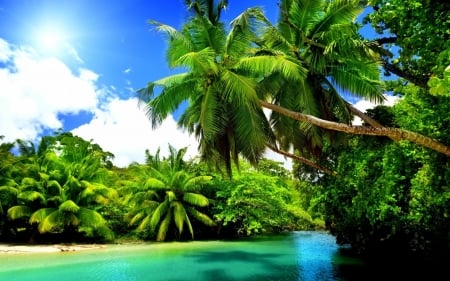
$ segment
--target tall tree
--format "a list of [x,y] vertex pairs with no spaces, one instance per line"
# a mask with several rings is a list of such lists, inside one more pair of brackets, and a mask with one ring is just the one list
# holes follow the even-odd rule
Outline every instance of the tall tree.
[[[188,105],[178,123],[199,138],[201,155],[206,159],[225,162],[227,173],[231,173],[231,160],[237,161],[239,153],[254,164],[260,159],[267,146],[278,149],[278,143],[286,147],[295,141],[297,148],[308,145],[313,149],[322,142],[322,137],[331,131],[378,136],[387,136],[396,140],[405,139],[450,155],[450,148],[432,139],[419,134],[395,128],[366,127],[349,125],[351,117],[344,101],[337,93],[336,86],[375,100],[381,100],[380,84],[375,76],[377,64],[370,60],[371,51],[356,36],[356,26],[351,22],[343,24],[357,15],[360,9],[357,1],[283,1],[281,6],[283,10],[283,21],[279,30],[274,29],[258,8],[249,8],[231,22],[231,29],[227,32],[221,22],[209,19],[211,11],[222,9],[223,4],[210,8],[214,1],[192,1],[190,7],[196,6],[193,15],[180,31],[155,21],[150,22],[168,36],[169,42],[167,53],[168,62],[171,67],[182,67],[186,72],[167,77],[150,83],[138,92],[140,101],[144,103],[153,125],[157,126],[186,100]],[[274,118],[275,125],[269,122],[263,111],[263,107],[294,120],[304,121],[300,127],[296,122],[287,123],[289,119]],[[300,32],[302,27],[309,28],[308,34]],[[328,130],[319,134],[318,127]],[[160,94],[155,91],[156,87],[162,87]],[[293,110],[282,106],[295,105]],[[273,133],[272,124],[277,131]],[[286,89],[289,94],[282,94]],[[295,40],[290,42],[292,36]]]

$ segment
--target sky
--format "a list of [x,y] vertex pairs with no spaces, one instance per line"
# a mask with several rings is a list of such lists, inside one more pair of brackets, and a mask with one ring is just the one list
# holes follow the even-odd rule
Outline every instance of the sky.
[[[138,106],[136,91],[150,82],[175,73],[167,65],[165,58],[166,43],[163,36],[148,25],[148,20],[154,20],[180,28],[187,18],[183,0],[150,1],[146,0],[0,0],[0,136],[4,136],[3,142],[12,142],[17,139],[37,142],[44,135],[50,135],[60,129],[94,142],[115,155],[114,164],[123,168],[133,162],[144,163],[146,148],[153,154],[160,147],[162,156],[168,153],[168,143],[177,148],[188,147],[187,157],[196,157],[198,143],[194,137],[179,129],[173,116],[166,119],[159,128],[153,129],[144,109]],[[228,8],[223,15],[224,22],[229,22],[247,8],[257,6],[262,8],[269,20],[275,23],[278,17],[277,0],[248,0],[244,1],[230,0]],[[290,160],[269,153],[267,157],[283,162],[289,168]],[[373,105],[366,101],[354,101],[358,108],[365,110]]]

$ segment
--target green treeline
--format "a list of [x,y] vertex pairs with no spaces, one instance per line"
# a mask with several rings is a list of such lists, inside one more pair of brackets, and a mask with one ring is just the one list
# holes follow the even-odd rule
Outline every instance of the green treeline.
[[[24,140],[1,144],[0,170],[1,240],[44,241],[68,240],[115,241],[122,239],[179,240],[221,238],[304,229],[325,229],[335,235],[339,244],[349,244],[356,253],[366,257],[382,256],[448,260],[450,256],[450,129],[449,71],[450,59],[450,4],[444,1],[400,0],[353,1],[281,0],[279,6],[279,18],[276,24],[269,22],[260,7],[249,8],[229,23],[223,23],[219,17],[229,1],[186,1],[188,19],[179,30],[154,20],[148,22],[167,38],[167,64],[184,72],[152,82],[136,93],[154,127],[159,126],[180,104],[185,107],[177,124],[198,138],[199,144],[198,159],[184,160],[185,149],[176,150],[172,146],[168,156],[146,152],[146,163],[118,169],[112,165],[112,154],[93,143],[64,132],[43,138],[37,146]],[[381,103],[387,94],[399,97],[393,106],[379,106],[361,113],[343,97],[347,96]],[[267,149],[294,159],[293,171],[286,171],[281,164],[262,158]],[[363,21],[378,32],[376,38],[364,38],[359,32],[362,25],[355,20],[364,11],[368,11]],[[361,126],[352,126],[355,116],[364,120]]]
[[[198,161],[184,159],[186,149],[177,150],[169,145],[169,156],[161,157],[158,150],[154,156],[147,151],[145,164],[134,163],[125,168],[114,167],[111,163],[113,155],[104,151],[97,145],[66,132],[60,132],[52,136],[45,136],[37,146],[30,142],[19,140],[15,143],[1,143],[0,214],[1,214],[0,237],[2,241],[19,242],[71,242],[82,241],[109,242],[140,239],[161,241],[218,238],[231,238],[237,236],[305,229],[323,228],[324,222],[318,217],[314,219],[301,206],[301,195],[297,182],[289,177],[289,172],[272,160],[262,160],[258,169],[243,162],[233,181],[226,179]],[[15,145],[19,149],[17,155],[12,154],[11,149]]]

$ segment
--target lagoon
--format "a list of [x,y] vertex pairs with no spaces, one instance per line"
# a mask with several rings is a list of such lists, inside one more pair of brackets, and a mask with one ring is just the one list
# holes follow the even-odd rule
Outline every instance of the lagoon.
[[0,280],[19,281],[137,281],[145,280],[160,281],[184,281],[188,280],[205,281],[222,281],[243,280],[247,281],[266,280],[282,280],[323,281],[368,280],[374,274],[381,278],[389,273],[378,269],[372,272],[361,260],[344,255],[342,248],[337,245],[333,236],[325,232],[309,231],[300,231],[276,235],[263,236],[227,241],[205,241],[150,243],[119,245],[109,245],[104,248],[70,252],[0,254]]

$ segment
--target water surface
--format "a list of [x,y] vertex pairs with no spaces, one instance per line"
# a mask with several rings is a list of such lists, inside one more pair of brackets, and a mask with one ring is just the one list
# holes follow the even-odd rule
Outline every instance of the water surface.
[[0,254],[0,280],[17,281],[117,281],[121,280],[134,281],[148,280],[157,281],[184,281],[188,280],[205,281],[216,281],[297,280],[307,281],[316,280],[362,280],[363,276],[367,276],[361,261],[342,254],[333,236],[323,232],[312,232],[303,231],[278,235],[264,236],[232,241],[209,241],[154,243],[123,245],[109,245],[105,248],[72,252]]

